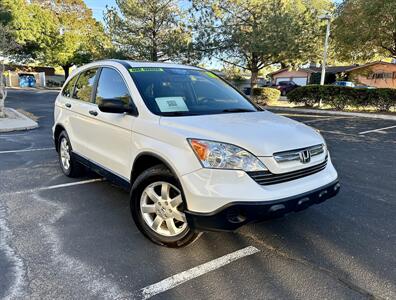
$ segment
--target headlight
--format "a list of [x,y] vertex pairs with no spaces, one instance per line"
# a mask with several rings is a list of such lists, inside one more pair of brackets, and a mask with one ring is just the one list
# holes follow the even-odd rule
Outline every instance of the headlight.
[[204,168],[227,169],[231,169],[249,171],[260,171],[267,170],[263,163],[252,154],[246,150],[231,144],[197,139],[188,139],[188,141]]
[[319,134],[323,141],[324,149],[325,153],[326,153],[328,152],[327,145],[326,141],[321,133],[321,131],[319,129],[311,127]]

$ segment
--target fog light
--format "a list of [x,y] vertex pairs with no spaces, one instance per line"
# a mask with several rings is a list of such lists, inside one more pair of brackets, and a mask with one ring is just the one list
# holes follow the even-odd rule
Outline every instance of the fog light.
[[285,205],[281,204],[277,204],[279,205],[275,205],[271,206],[271,209],[270,207],[269,212],[273,213],[276,212],[280,211],[285,209]]
[[239,209],[232,209],[227,212],[227,218],[230,223],[241,223],[245,221],[246,219],[246,217],[244,213]]
[[304,203],[309,201],[311,199],[307,197],[306,197],[304,198],[303,198],[298,201],[298,205],[302,205]]
[[320,192],[318,196],[320,197],[318,198],[320,198],[326,194],[327,194],[327,190],[323,190],[325,191]]

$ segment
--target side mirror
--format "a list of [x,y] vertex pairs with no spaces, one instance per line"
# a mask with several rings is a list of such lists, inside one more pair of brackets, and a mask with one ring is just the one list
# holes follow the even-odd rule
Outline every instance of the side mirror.
[[118,99],[102,99],[99,104],[98,107],[100,111],[108,113],[115,113],[119,114],[126,113],[133,115],[137,115],[137,111],[135,107],[131,104],[127,105],[122,101]]

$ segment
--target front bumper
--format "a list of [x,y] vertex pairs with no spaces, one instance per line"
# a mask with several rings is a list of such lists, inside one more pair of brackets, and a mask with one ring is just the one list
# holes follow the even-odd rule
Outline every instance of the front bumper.
[[209,213],[202,213],[186,211],[187,220],[191,228],[198,231],[232,231],[248,223],[260,221],[273,218],[280,217],[290,212],[303,210],[314,204],[320,203],[336,195],[339,192],[340,186],[338,179],[329,184],[314,190],[294,196],[274,201],[248,202],[235,202],[227,204],[213,212]]

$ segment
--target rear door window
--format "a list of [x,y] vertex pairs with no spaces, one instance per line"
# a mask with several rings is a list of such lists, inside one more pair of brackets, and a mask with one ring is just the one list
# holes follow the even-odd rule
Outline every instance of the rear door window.
[[90,69],[86,71],[85,71],[80,74],[76,84],[75,87],[74,91],[73,98],[86,102],[91,102],[94,85],[97,72],[97,69]]

